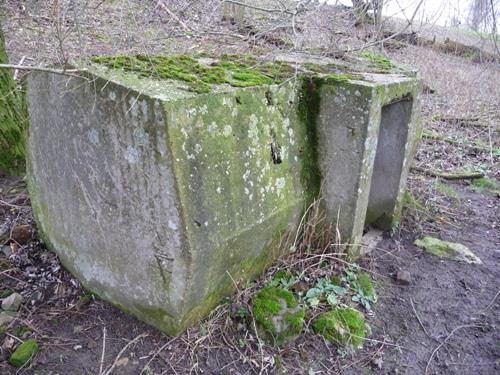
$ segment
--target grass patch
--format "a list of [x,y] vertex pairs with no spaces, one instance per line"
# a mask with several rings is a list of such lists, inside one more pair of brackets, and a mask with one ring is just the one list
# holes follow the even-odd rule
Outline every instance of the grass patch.
[[500,184],[497,180],[484,177],[485,178],[474,179],[471,185],[473,190],[480,193],[487,191],[497,194],[500,194]]
[[440,182],[435,182],[434,187],[436,191],[450,198],[456,199],[458,196],[455,190],[452,186],[447,185]]

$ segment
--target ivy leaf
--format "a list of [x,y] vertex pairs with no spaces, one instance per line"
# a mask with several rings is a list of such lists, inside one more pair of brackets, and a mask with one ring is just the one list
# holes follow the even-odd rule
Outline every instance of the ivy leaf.
[[308,290],[305,297],[307,299],[315,298],[320,292],[321,291],[317,288],[312,288]]
[[331,293],[332,294],[328,294],[327,298],[327,302],[331,305],[336,305],[338,304],[338,300],[335,294]]
[[313,307],[318,306],[320,302],[320,300],[316,297],[312,297],[314,298],[309,299],[309,301],[308,301],[312,308]]
[[346,288],[334,285],[332,285],[332,290],[335,294],[339,295],[343,295],[347,293],[347,289]]

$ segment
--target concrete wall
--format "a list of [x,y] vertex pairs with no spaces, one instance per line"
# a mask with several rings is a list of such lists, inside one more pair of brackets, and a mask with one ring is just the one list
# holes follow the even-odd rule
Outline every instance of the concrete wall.
[[[28,177],[34,212],[43,238],[59,255],[63,263],[88,288],[118,306],[168,333],[177,334],[204,316],[235,288],[234,282],[244,282],[259,274],[274,259],[290,249],[283,245],[288,232],[294,233],[306,206],[316,197],[322,183],[328,217],[339,229],[352,254],[356,256],[368,209],[369,219],[392,224],[396,222],[416,132],[415,121],[418,81],[404,76],[371,75],[362,80],[338,81],[320,77],[293,80],[285,84],[238,89],[226,87],[208,94],[184,94],[175,87],[125,76],[97,73],[81,78],[72,78],[46,73],[35,73],[30,76],[28,98],[31,121],[28,142]],[[375,174],[390,174],[387,178],[371,177],[375,167]],[[394,152],[387,153],[387,144],[395,144]],[[399,101],[410,96],[413,101]],[[388,162],[394,167],[384,169]]]

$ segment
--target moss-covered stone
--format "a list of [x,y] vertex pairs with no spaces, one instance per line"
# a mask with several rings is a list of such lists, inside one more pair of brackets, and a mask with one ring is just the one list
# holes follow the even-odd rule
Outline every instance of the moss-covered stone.
[[481,264],[482,262],[469,248],[461,244],[444,241],[433,237],[427,236],[423,238],[415,241],[414,244],[419,247],[426,251],[439,257],[444,258],[451,259],[467,263]]
[[329,341],[335,344],[351,346],[355,348],[361,348],[367,331],[365,324],[364,317],[362,313],[352,308],[337,308],[319,315],[313,322],[313,328],[314,332],[322,335]]
[[21,367],[26,365],[30,361],[31,361],[38,352],[39,348],[37,342],[32,339],[26,341],[18,346],[11,356],[9,362],[12,366],[17,367]]
[[305,310],[299,306],[297,301],[291,292],[278,288],[270,287],[266,287],[257,294],[254,300],[252,310],[259,334],[270,343],[279,346],[294,339],[302,331],[305,314]]
[[[5,174],[16,174],[23,173],[24,169],[24,133],[26,118],[22,97],[17,89],[10,70],[0,68],[0,175]],[[4,43],[4,37],[0,28],[0,63],[8,63]]]

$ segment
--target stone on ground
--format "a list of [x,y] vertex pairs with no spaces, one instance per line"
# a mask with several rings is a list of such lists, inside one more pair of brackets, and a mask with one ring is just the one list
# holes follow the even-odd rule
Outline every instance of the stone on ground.
[[9,362],[12,366],[16,367],[20,367],[25,366],[28,362],[32,360],[37,353],[39,348],[37,342],[32,339],[26,341],[18,346],[11,356]]
[[356,348],[362,348],[364,338],[368,331],[365,323],[363,314],[357,310],[350,308],[337,308],[321,314],[313,320],[313,329],[315,333],[323,335],[329,342],[342,346],[350,346]]
[[1,313],[0,311],[0,327],[4,327],[6,326],[13,321],[14,317],[6,312],[2,311]]
[[432,254],[442,258],[450,259],[470,264],[482,264],[481,259],[474,254],[469,248],[462,244],[444,241],[433,237],[427,236],[423,238],[415,241],[414,244],[418,247]]
[[303,328],[305,314],[305,310],[300,306],[292,293],[283,289],[271,287],[267,287],[258,292],[254,300],[252,310],[259,336],[274,345],[278,346],[291,341],[299,335]]
[[20,294],[16,293],[12,293],[11,295],[7,297],[2,300],[2,309],[9,312],[16,312],[19,310],[20,306],[23,301],[23,297]]

